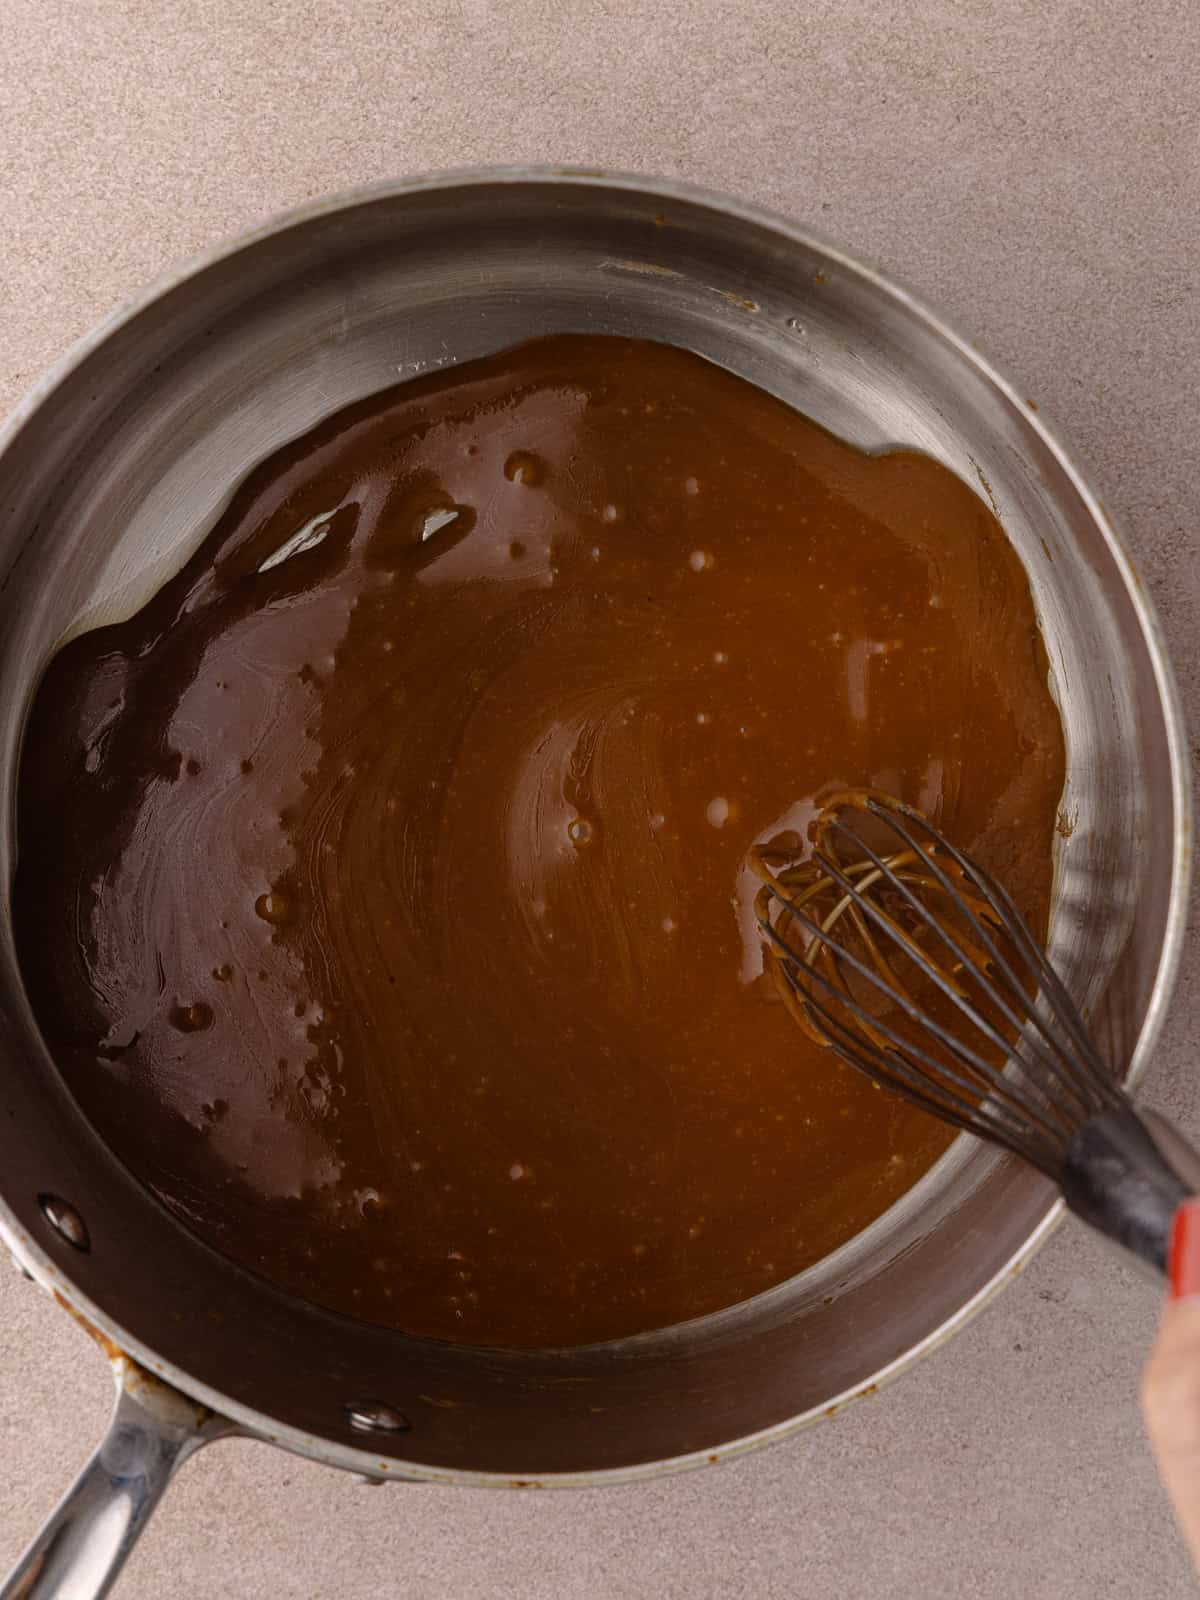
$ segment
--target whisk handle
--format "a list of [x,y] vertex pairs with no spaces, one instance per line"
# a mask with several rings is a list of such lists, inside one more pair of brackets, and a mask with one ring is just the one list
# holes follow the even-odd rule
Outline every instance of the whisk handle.
[[1193,1192],[1164,1154],[1147,1126],[1129,1105],[1097,1115],[1082,1126],[1067,1148],[1059,1181],[1066,1204],[1076,1215],[1159,1271],[1165,1274],[1172,1221],[1178,1208]]

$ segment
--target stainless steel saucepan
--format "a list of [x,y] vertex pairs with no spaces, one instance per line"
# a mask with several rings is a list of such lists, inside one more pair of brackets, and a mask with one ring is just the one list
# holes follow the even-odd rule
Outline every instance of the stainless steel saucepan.
[[46,660],[67,635],[133,611],[197,546],[233,488],[260,459],[334,409],[410,375],[559,329],[651,337],[699,350],[867,449],[902,444],[934,454],[991,500],[1031,576],[1068,738],[1068,777],[1052,927],[1052,953],[1110,1051],[1138,1077],[1159,1029],[1183,937],[1190,810],[1181,717],[1157,622],[1103,510],[1043,421],[970,347],[884,276],[789,221],[678,183],[585,173],[505,168],[385,184],[305,207],[193,260],[90,335],[21,404],[0,438],[0,930],[0,1231],[19,1263],[102,1336],[119,1376],[111,1431],[2,1594],[83,1597],[104,1592],[174,1469],[204,1442],[239,1432],[371,1477],[484,1485],[606,1483],[700,1464],[787,1434],[878,1386],[956,1329],[1031,1255],[1058,1217],[1046,1182],[964,1138],[879,1222],[819,1265],[741,1307],[662,1332],[584,1349],[520,1353],[450,1348],[341,1318],[289,1297],[212,1253],[157,1204],[99,1142],[69,1096],[34,1025],[20,981],[7,905],[15,854],[14,793],[23,718]]

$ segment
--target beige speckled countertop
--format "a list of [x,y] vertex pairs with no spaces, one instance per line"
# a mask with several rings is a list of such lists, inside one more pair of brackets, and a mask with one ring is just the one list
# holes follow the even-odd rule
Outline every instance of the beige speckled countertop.
[[[0,10],[0,409],[103,312],[179,257],[270,212],[331,189],[417,169],[522,159],[658,170],[740,193],[802,217],[905,277],[1014,373],[1065,430],[1127,530],[1167,628],[1192,725],[1200,728],[1198,428],[1200,424],[1200,9],[1186,0],[855,0],[658,0],[444,0],[438,7],[373,0],[4,0]],[[1180,1600],[1194,1591],[1141,1435],[1135,1389],[1156,1312],[1154,1291],[1070,1224],[982,1319],[891,1389],[791,1443],[713,1470],[640,1487],[526,1496],[424,1487],[374,1489],[254,1444],[217,1446],[185,1469],[127,1569],[119,1595],[341,1600],[366,1595],[434,1600],[614,1600],[637,1597],[941,1600]],[[110,1403],[105,1363],[71,1321],[14,1272],[0,1275],[0,1567],[11,1561],[94,1443]],[[1194,1130],[1200,1128],[1200,941],[1193,932],[1149,1093]]]

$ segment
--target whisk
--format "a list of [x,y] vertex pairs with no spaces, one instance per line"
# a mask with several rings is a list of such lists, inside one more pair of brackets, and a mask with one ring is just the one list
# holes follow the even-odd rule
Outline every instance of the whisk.
[[1006,889],[982,866],[948,840],[919,810],[878,792],[861,790],[834,795],[811,827],[812,855],[799,862],[795,836],[754,848],[749,862],[761,881],[755,909],[771,965],[790,1010],[810,1035],[869,1078],[960,1129],[1006,1148],[1056,1182],[1069,1208],[1096,1229],[1163,1272],[1175,1210],[1200,1186],[1200,1157],[1174,1128],[1152,1112],[1138,1112],[1097,1048],[1080,1013]]

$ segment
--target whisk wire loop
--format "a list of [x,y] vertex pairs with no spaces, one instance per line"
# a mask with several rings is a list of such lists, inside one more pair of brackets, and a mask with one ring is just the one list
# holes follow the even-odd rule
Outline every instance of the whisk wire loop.
[[824,1005],[811,996],[807,1002],[828,1033],[831,1048],[852,1066],[861,1067],[858,1056],[863,1054],[872,1065],[872,1079],[925,1111],[933,1110],[944,1121],[972,1134],[985,1133],[990,1139],[1031,1162],[1050,1177],[1056,1175],[1055,1146],[1030,1136],[1028,1128],[1005,1107],[985,1103],[981,1105],[953,1094],[940,1083],[932,1087],[926,1070],[911,1064],[895,1052],[885,1052],[863,1042]]
[[[790,907],[790,913],[816,939],[933,1037],[957,1064],[974,1076],[964,1076],[944,1058],[939,1059],[896,1030],[884,1019],[872,1015],[847,992],[845,985],[809,961],[796,963],[791,947],[770,923],[761,924],[764,934],[783,957],[783,975],[802,1005],[810,1009],[829,1035],[828,1019],[835,1021],[834,1032],[841,1043],[837,1053],[854,1065],[860,1065],[853,1052],[866,1053],[881,1070],[898,1069],[910,1085],[916,1083],[954,1104],[961,1114],[981,1115],[981,1104],[989,1107],[986,1114],[1009,1119],[1017,1130],[1032,1122],[1041,1137],[1062,1139],[1069,1131],[1048,1122],[1041,1105],[1016,1082],[1008,1082],[958,1036],[905,995],[891,988],[877,971],[800,910]],[[849,1030],[805,988],[809,980],[819,983],[858,1024],[858,1030]],[[934,968],[929,974],[939,984],[943,981]],[[889,1049],[879,1050],[878,1039],[885,1041]],[[1006,1041],[997,1033],[997,1041],[1007,1049]],[[803,982],[798,975],[801,967],[806,971]],[[914,1072],[912,1059],[921,1064]],[[948,984],[945,991],[955,998]]]
[[[1104,1098],[1113,1106],[1124,1104],[1124,1098],[1109,1081],[1106,1067],[1060,977],[1034,938],[1007,890],[981,864],[973,860],[935,829],[919,811],[900,802],[893,802],[894,810],[923,830],[930,843],[947,854],[1000,915],[1006,933],[1035,974],[1042,989],[1054,1003],[1056,1017],[1092,1071],[1112,1093]],[[872,796],[865,802],[872,814],[887,821],[910,848],[921,848],[899,819],[895,818]],[[989,952],[1016,989],[1020,986],[1000,952],[992,948]],[[1082,1073],[1067,1056],[1068,1065],[1094,1091],[1097,1087],[1093,1077]],[[945,884],[945,876],[931,859],[931,866]],[[1043,1026],[1042,1031],[1058,1049],[1057,1041]],[[970,908],[964,905],[966,915],[971,916]]]
[[[814,848],[808,859],[790,862],[788,841],[762,847],[750,860],[762,884],[755,910],[784,997],[810,1032],[857,1069],[955,1125],[998,1142],[1052,1175],[1079,1127],[1101,1113],[1128,1108],[1128,1100],[1100,1058],[1062,981],[1037,944],[1007,890],[914,808],[868,790],[835,796],[812,827]],[[888,842],[878,842],[878,824],[888,829]]]
[[1177,1210],[1200,1179],[1200,1159],[1174,1130],[1169,1146],[1139,1114],[1096,1047],[1063,981],[1041,950],[1010,893],[916,809],[871,790],[835,795],[812,824],[810,853],[792,833],[756,847],[748,861],[762,883],[754,902],[767,960],[783,1001],[809,1034],[876,1084],[951,1125],[991,1141],[1031,1164],[1057,1184],[1070,1210],[1100,1232],[1163,1272]]
[[[967,950],[942,918],[934,916],[901,877],[890,873],[875,851],[835,817],[831,826],[854,841],[868,859],[879,866],[890,887],[899,892],[919,918],[939,938],[959,964],[959,970],[971,976],[990,1004],[1016,1032],[1016,1042],[1002,1035],[966,997],[957,1002],[960,1012],[991,1042],[1023,1068],[1027,1066],[1020,1054],[1021,1045],[1034,1056],[1043,1069],[1064,1073],[1063,1086],[1084,1112],[1099,1109],[1089,1078],[1080,1076],[1074,1062],[1055,1034],[1046,1027],[1036,1007],[1036,991],[1032,994],[1021,982],[986,925],[940,864],[915,842],[897,819],[886,819],[903,840],[927,859],[933,879],[977,940],[987,958],[987,982],[979,952]],[[997,970],[1008,981],[1004,986],[995,980]],[[1046,1046],[1058,1060],[1048,1058]]]

